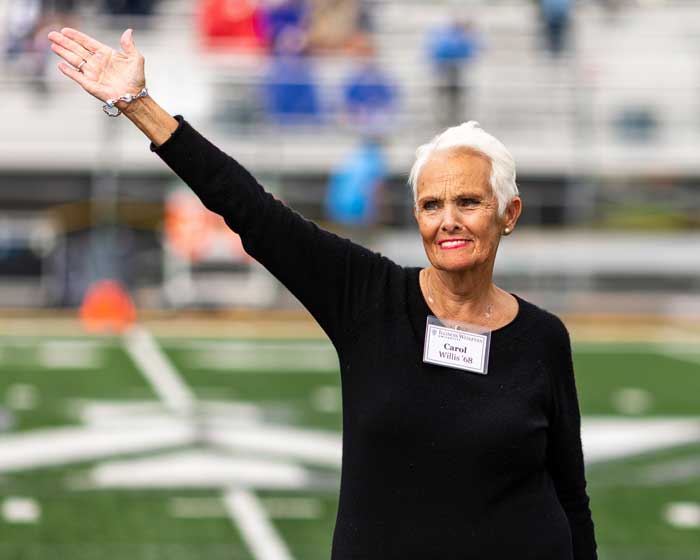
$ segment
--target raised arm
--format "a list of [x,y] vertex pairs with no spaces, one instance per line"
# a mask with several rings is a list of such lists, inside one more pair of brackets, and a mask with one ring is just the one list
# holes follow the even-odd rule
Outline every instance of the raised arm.
[[[209,209],[223,216],[230,228],[240,234],[246,251],[272,272],[309,310],[336,345],[342,342],[343,334],[357,316],[379,299],[388,274],[397,267],[391,261],[322,229],[290,209],[264,190],[240,164],[208,141],[181,117],[173,118],[148,96],[117,105],[152,141],[151,147],[198,196]],[[89,93],[103,101],[139,91],[145,86],[144,59],[135,47],[131,30],[125,31],[121,38],[121,53],[74,29],[65,28],[60,32],[49,33],[52,49],[70,64],[60,63],[59,69]]]

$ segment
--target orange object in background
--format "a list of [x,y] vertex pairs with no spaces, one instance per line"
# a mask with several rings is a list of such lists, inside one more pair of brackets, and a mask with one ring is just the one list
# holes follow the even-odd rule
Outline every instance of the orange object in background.
[[252,260],[245,252],[240,237],[229,229],[222,217],[206,209],[195,194],[188,189],[178,189],[171,192],[166,199],[164,230],[166,239],[171,249],[179,256],[193,263],[209,260],[222,260],[230,262],[248,263]]
[[91,332],[114,333],[122,333],[136,322],[136,312],[135,307],[127,291],[119,282],[112,280],[101,280],[94,283],[87,291],[80,309],[80,317],[86,330]]
[[267,48],[263,27],[263,19],[257,0],[200,0],[198,8],[198,24],[203,46],[210,49],[227,49],[249,51],[261,51]]

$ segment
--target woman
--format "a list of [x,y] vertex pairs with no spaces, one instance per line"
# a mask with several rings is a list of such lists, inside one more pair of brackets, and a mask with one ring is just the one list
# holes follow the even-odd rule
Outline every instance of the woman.
[[[335,345],[340,359],[343,399],[343,459],[340,498],[332,551],[333,559],[470,559],[595,560],[596,546],[587,493],[580,438],[580,421],[568,333],[559,318],[492,284],[492,272],[500,236],[512,232],[521,210],[512,158],[500,142],[471,123],[450,129],[420,150],[411,175],[416,200],[415,215],[430,266],[424,269],[400,267],[387,259],[318,228],[269,195],[244,168],[197,133],[181,116],[173,118],[147,96],[116,104],[151,140],[151,147],[200,197],[206,206],[222,215],[232,229],[240,233],[246,249],[289,288],[315,317]],[[53,50],[70,64],[59,63],[60,70],[102,101],[144,89],[144,61],[135,46],[131,29],[122,34],[122,54],[75,30],[67,28],[49,35]],[[426,324],[435,315],[439,324],[465,323],[475,334],[490,330],[490,356],[482,373],[436,364],[424,350]],[[446,335],[460,338],[458,330],[448,330]],[[455,355],[466,349],[454,344]]]

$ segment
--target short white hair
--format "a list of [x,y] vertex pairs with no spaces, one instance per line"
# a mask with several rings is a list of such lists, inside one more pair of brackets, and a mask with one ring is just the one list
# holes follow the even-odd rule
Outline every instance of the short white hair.
[[498,215],[502,217],[508,204],[514,197],[519,195],[516,179],[515,162],[510,152],[498,139],[484,131],[476,121],[470,121],[460,125],[451,127],[434,137],[432,141],[419,147],[416,151],[416,159],[410,172],[409,181],[413,191],[414,205],[417,205],[417,188],[419,176],[424,165],[435,152],[463,148],[473,150],[482,154],[491,162],[490,185],[498,201]]

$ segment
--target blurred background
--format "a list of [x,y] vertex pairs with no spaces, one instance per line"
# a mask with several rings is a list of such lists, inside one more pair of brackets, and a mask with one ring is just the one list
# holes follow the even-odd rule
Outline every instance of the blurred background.
[[0,5],[0,552],[1,558],[218,558],[282,560],[328,558],[337,498],[340,457],[340,397],[336,355],[318,327],[276,280],[243,252],[240,242],[148,148],[148,140],[125,118],[107,119],[99,103],[60,73],[46,37],[49,30],[72,26],[115,48],[127,26],[145,57],[148,91],[170,114],[182,114],[195,128],[250,169],[265,187],[308,218],[408,266],[427,264],[413,218],[408,176],[416,148],[448,126],[474,119],[506,144],[516,159],[524,212],[513,235],[502,240],[496,267],[497,284],[561,315],[572,333],[592,508],[602,560],[700,559],[700,3],[686,0],[1,0]]

